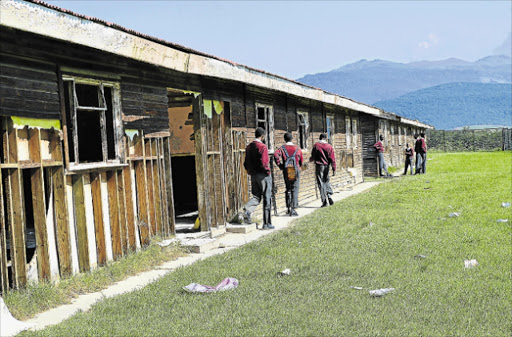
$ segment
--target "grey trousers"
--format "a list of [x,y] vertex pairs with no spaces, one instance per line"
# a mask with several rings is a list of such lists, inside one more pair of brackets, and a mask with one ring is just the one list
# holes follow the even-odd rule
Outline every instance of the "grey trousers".
[[330,183],[329,170],[329,165],[326,165],[316,164],[316,177],[318,188],[319,188],[321,197],[322,203],[325,203],[329,197],[333,194],[333,191]]
[[300,182],[300,177],[301,176],[297,175],[297,179],[293,182],[289,182],[286,178],[283,173],[286,188],[285,195],[286,205],[287,209],[296,209],[298,206],[298,198]]
[[420,153],[416,153],[416,163],[415,174],[423,173],[422,172],[422,155]]
[[426,171],[427,153],[421,153],[422,161],[422,173],[426,173]]
[[251,187],[252,197],[247,203],[244,207],[244,210],[250,214],[254,212],[254,211],[263,198],[263,224],[271,224],[271,209],[272,187],[272,176],[261,173],[257,173],[251,176]]
[[408,174],[407,173],[407,170],[410,165],[410,174],[413,175],[413,161],[412,157],[407,157],[405,161],[404,175]]
[[385,175],[389,175],[389,174],[387,170],[387,166],[385,162],[384,155],[382,152],[378,152],[379,168],[379,175],[383,176],[383,171],[387,174]]

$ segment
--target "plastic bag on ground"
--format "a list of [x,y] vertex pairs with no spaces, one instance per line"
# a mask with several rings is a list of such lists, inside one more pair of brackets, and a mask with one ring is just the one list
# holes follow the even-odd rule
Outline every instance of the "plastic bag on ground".
[[511,203],[503,202],[502,202],[501,206],[504,207],[510,207],[511,205]]
[[13,317],[6,305],[2,297],[0,297],[0,336],[4,337],[13,336],[20,332],[31,328],[35,324],[31,324],[20,321]]
[[278,275],[281,276],[289,276],[291,274],[291,270],[287,268],[282,271],[278,272]]
[[465,267],[466,268],[472,268],[477,266],[478,264],[477,260],[475,259],[471,259],[473,260],[466,260],[464,261]]
[[449,216],[450,217],[458,217],[462,214],[459,212],[452,212],[454,213],[450,213]]
[[508,218],[506,219],[499,219],[498,218],[497,223],[504,223],[508,222]]
[[195,292],[204,293],[222,291],[238,288],[239,282],[236,278],[232,278],[228,277],[223,280],[215,287],[193,283],[192,283],[182,288],[188,292]]
[[380,288],[382,289],[372,290],[369,291],[370,295],[370,296],[377,297],[383,296],[395,290],[394,288]]

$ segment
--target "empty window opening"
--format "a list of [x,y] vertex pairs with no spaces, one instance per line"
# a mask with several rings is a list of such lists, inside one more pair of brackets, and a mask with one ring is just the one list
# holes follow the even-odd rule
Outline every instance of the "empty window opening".
[[122,140],[118,128],[122,124],[120,120],[121,116],[119,102],[119,84],[96,80],[76,78],[64,78],[64,95],[65,101],[67,136],[67,150],[70,166],[95,163],[120,163],[122,158],[117,150]]
[[192,229],[198,216],[197,184],[196,177],[195,156],[173,156],[171,161],[174,203],[176,222],[176,231],[186,231]]
[[262,127],[265,131],[265,135],[263,141],[267,146],[270,152],[274,152],[274,118],[273,109],[271,105],[256,104],[256,122],[257,127]]
[[335,134],[335,130],[334,117],[333,115],[330,115],[326,116],[326,130],[328,142],[333,146],[334,146]]

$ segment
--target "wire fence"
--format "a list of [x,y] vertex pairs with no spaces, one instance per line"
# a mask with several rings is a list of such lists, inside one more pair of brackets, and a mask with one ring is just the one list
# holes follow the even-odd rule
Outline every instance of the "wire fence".
[[489,129],[474,129],[452,130],[427,130],[427,138],[429,150],[436,150],[448,152],[481,151],[501,151],[512,150],[512,128],[491,128]]

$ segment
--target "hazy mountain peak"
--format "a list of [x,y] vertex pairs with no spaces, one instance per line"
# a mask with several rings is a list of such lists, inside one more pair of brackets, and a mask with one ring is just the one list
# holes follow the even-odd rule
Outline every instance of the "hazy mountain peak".
[[407,65],[412,67],[433,68],[453,67],[466,66],[471,64],[470,62],[466,61],[456,58],[447,58],[449,59],[434,61],[425,61],[427,60],[408,63]]
[[488,56],[478,60],[474,63],[481,65],[492,66],[496,66],[509,65],[512,63],[512,59],[510,56],[504,55],[491,55],[493,56]]
[[333,72],[346,71],[355,71],[367,68],[385,66],[396,65],[400,65],[400,63],[397,63],[389,61],[378,59],[370,60],[364,59],[359,60],[359,61],[349,64],[343,66],[332,71],[335,71]]

